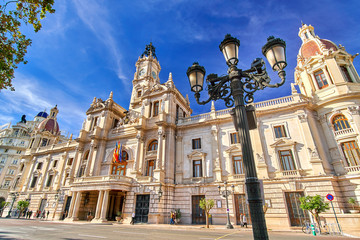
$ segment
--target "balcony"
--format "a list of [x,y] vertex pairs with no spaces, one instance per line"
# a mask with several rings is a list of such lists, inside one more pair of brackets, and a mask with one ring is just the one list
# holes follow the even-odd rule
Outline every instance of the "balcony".
[[82,177],[74,179],[74,184],[83,184],[96,183],[112,182],[117,183],[115,182],[128,183],[132,183],[133,179],[129,177],[125,176],[115,175],[108,175],[104,176],[98,176]]
[[234,180],[235,181],[242,180],[242,182],[245,178],[245,174],[235,174],[230,176],[229,175],[229,180]]
[[340,137],[344,137],[350,135],[350,134],[354,134],[354,130],[351,128],[346,128],[348,129],[337,130],[339,131],[334,131],[334,134],[336,138]]
[[276,177],[281,178],[285,177],[288,178],[295,177],[299,177],[303,176],[303,170],[287,170],[285,171],[280,171],[276,173]]
[[360,165],[355,166],[345,167],[345,169],[347,172],[348,173],[353,174],[357,173],[356,174],[360,173]]

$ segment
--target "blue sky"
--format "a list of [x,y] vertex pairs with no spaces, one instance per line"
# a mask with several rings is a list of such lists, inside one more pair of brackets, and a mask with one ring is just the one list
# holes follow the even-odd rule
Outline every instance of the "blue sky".
[[[344,45],[347,51],[352,54],[360,52],[360,16],[359,12],[360,2],[356,0],[342,1],[283,1],[279,0],[263,1],[229,1],[149,0],[145,1],[135,0],[130,1],[108,0],[55,0],[56,13],[48,16],[43,21],[43,29],[35,34],[29,26],[23,29],[33,41],[26,57],[28,64],[19,66],[13,83],[16,92],[6,90],[0,91],[0,126],[11,121],[13,125],[20,120],[22,114],[26,114],[29,121],[39,112],[45,109],[49,112],[50,108],[57,104],[59,110],[58,121],[63,134],[74,133],[77,137],[87,110],[95,96],[107,100],[110,91],[114,91],[114,100],[124,108],[128,109],[135,67],[135,62],[145,49],[145,45],[151,41],[156,48],[156,53],[161,66],[160,80],[163,84],[171,71],[176,86],[184,96],[189,94],[193,115],[210,111],[210,103],[204,107],[197,104],[190,89],[185,70],[196,60],[206,68],[207,73],[225,74],[227,69],[223,56],[218,47],[227,32],[240,39],[239,61],[238,68],[248,69],[253,59],[262,56],[261,49],[270,35],[284,39],[287,44],[287,82],[279,89],[266,89],[255,94],[255,102],[290,95],[290,85],[294,80],[294,70],[301,41],[297,34],[302,21],[315,27],[315,32],[320,38],[329,39],[338,44]],[[355,68],[360,71],[360,57],[356,57],[354,62]],[[223,103],[219,101],[215,105],[217,109],[225,108]],[[279,80],[276,74],[270,73],[274,83]]]

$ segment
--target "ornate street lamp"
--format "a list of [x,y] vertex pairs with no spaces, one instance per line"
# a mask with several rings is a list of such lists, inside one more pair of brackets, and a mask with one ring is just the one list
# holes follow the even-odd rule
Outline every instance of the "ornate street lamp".
[[278,72],[281,82],[274,84],[270,84],[270,79],[267,73],[264,60],[259,57],[252,62],[250,70],[237,69],[238,57],[238,50],[240,45],[240,41],[228,34],[222,42],[219,47],[224,56],[228,66],[228,75],[219,77],[217,74],[209,74],[206,79],[209,97],[206,101],[199,101],[200,97],[200,92],[203,88],[203,84],[205,75],[205,68],[196,63],[187,69],[187,73],[192,91],[195,92],[195,96],[197,103],[203,105],[212,100],[224,99],[226,107],[234,107],[232,112],[235,128],[238,133],[242,149],[246,180],[247,193],[253,229],[253,233],[254,239],[268,239],[268,235],[264,216],[259,182],[257,177],[249,130],[249,125],[247,117],[247,109],[245,105],[253,102],[253,95],[255,91],[264,89],[265,87],[276,88],[285,83],[285,72],[283,69],[287,66],[285,50],[286,46],[285,42],[279,38],[269,37],[267,43],[263,46],[262,51],[270,64],[273,70]]
[[223,195],[221,196],[225,197],[226,201],[227,217],[227,223],[226,225],[227,229],[232,229],[234,228],[232,224],[231,224],[229,212],[228,196],[230,196],[234,191],[235,186],[233,185],[231,186],[233,191],[232,192],[228,190],[227,189],[227,180],[226,182],[225,180],[224,185],[225,190],[221,192],[221,186],[218,186],[219,194],[219,195]]
[[15,201],[16,199],[19,195],[19,193],[17,192],[13,192],[12,194],[11,192],[12,199],[13,197],[12,202],[9,210],[8,212],[8,216],[7,214],[6,218],[10,218],[11,216],[12,209]]

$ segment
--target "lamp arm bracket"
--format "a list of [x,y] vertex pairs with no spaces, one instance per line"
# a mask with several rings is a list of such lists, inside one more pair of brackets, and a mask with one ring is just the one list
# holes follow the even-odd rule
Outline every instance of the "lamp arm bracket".
[[199,102],[200,94],[201,93],[195,93],[195,97],[198,104],[203,105],[213,100],[223,99],[225,101],[225,105],[228,107],[232,107],[234,103],[233,99],[232,98],[232,91],[230,85],[229,76],[228,75],[219,77],[215,78],[211,78],[210,80],[207,80],[208,84],[207,83],[207,88],[209,96],[207,100]]

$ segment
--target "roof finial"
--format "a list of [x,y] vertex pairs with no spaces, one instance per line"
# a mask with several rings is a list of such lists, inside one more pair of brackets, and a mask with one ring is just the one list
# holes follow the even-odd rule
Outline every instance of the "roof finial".
[[109,97],[109,99],[113,99],[113,91],[111,91]]
[[301,19],[301,25],[304,26],[305,25]]

